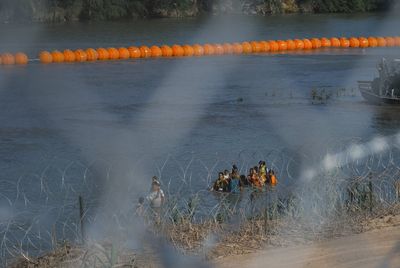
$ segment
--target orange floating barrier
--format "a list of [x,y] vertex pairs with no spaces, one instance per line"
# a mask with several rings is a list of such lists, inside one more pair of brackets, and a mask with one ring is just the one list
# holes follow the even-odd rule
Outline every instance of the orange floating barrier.
[[294,49],[299,50],[303,50],[304,48],[304,43],[303,41],[299,39],[295,39],[294,41],[295,45],[296,48]]
[[286,40],[287,48],[289,50],[295,50],[296,48],[295,42],[293,40],[289,39],[290,40]]
[[107,47],[107,50],[109,54],[109,59],[111,60],[115,60],[119,59],[120,55],[118,49],[117,49],[113,47],[109,47],[108,49]]
[[369,47],[376,47],[378,46],[378,42],[376,38],[374,37],[368,37],[367,41],[368,40]]
[[204,51],[204,55],[213,55],[215,52],[214,47],[212,45],[208,44],[204,44],[203,47]]
[[395,42],[395,46],[400,46],[400,37],[396,36],[397,37],[394,37]]
[[[133,46],[129,47],[128,49],[130,56],[130,58],[140,58],[141,56],[141,52],[140,48]],[[172,52],[171,53],[172,55]]]
[[75,62],[76,58],[75,53],[71,50],[67,49],[63,51],[64,57],[64,61],[67,62]]
[[233,46],[233,50],[234,54],[242,54],[243,52],[243,48],[241,44],[239,43],[234,43],[232,44]]
[[[48,64],[53,62],[52,54],[47,51],[42,51],[41,53],[40,51],[39,58],[41,63]],[[4,63],[4,58],[3,60],[3,65]]]
[[109,58],[109,53],[107,49],[103,48],[99,48],[96,50],[98,54],[98,59],[101,60],[108,60]]
[[118,48],[119,55],[119,59],[129,59],[130,57],[130,53],[128,49],[124,47],[119,47],[121,48]]
[[363,37],[359,37],[358,39],[359,41],[359,45],[361,48],[365,48],[369,47],[369,42],[367,38]]
[[3,65],[14,65],[15,63],[15,58],[12,54],[8,53],[5,53],[1,55],[1,61]]
[[270,50],[270,46],[268,42],[266,41],[261,41],[259,42],[261,47],[261,52],[269,52]]
[[173,56],[176,57],[180,57],[184,55],[184,48],[183,50],[182,46],[176,44],[172,46]]
[[341,43],[339,39],[335,37],[331,37],[333,38],[330,38],[331,46],[337,48],[337,47],[341,47]]
[[304,47],[305,50],[309,50],[312,49],[312,42],[308,39],[303,39]]
[[251,41],[250,44],[252,48],[252,52],[255,53],[260,53],[261,51],[261,46],[259,42],[255,41]]
[[313,38],[309,41],[311,41],[312,47],[313,49],[317,49],[321,48],[322,45],[320,39],[316,38]]
[[190,57],[194,55],[194,51],[193,47],[187,44],[183,46],[184,56],[189,57]]
[[98,60],[98,53],[95,49],[91,48],[89,48],[85,50],[87,57],[87,61],[94,61]]
[[65,59],[64,54],[61,52],[56,50],[56,51],[51,52],[52,58],[54,63],[63,63]]
[[243,53],[246,54],[252,53],[252,47],[250,43],[248,42],[242,42],[242,45]]
[[233,46],[233,45],[229,43],[225,43],[222,45],[224,50],[224,54],[233,54],[234,51]]
[[386,39],[387,46],[390,47],[394,47],[395,45],[395,39],[392,37],[388,37],[384,38]]
[[197,56],[203,56],[204,54],[204,50],[203,46],[199,45],[200,44],[195,44],[194,46],[193,44],[194,55]]
[[277,42],[278,46],[278,50],[281,51],[285,51],[289,48],[288,47],[286,42],[282,40],[278,40]]
[[275,52],[279,51],[279,46],[277,42],[273,40],[272,40],[270,41],[269,42],[270,50],[271,52]]
[[[28,64],[28,57],[25,53],[19,52],[15,54],[15,63],[19,65],[24,65]],[[0,63],[1,65],[1,61]]]
[[360,46],[360,42],[359,42],[358,38],[352,37],[349,39],[350,47],[354,48],[358,48]]
[[76,57],[76,61],[79,62],[83,62],[87,61],[87,55],[85,51],[81,49],[79,49],[74,52]]
[[327,38],[324,37],[320,39],[321,45],[321,47],[325,48],[330,47],[331,47],[331,41]]
[[151,51],[149,47],[145,46],[141,46],[140,49],[142,59],[143,58],[151,57]]
[[216,55],[223,55],[224,53],[224,49],[222,45],[220,44],[215,44],[213,45],[214,49]]
[[164,45],[162,46],[161,47],[162,56],[164,57],[171,57],[173,56],[173,52],[171,47],[167,45]]
[[160,47],[154,45],[150,47],[151,55],[151,57],[161,57],[162,55],[162,49],[161,51]]
[[376,40],[377,38],[377,46],[380,47],[385,47],[387,44],[387,42],[385,38],[381,37],[377,37]]
[[340,45],[342,48],[346,48],[350,47],[350,42],[347,38],[343,37],[342,37],[338,40],[340,40]]

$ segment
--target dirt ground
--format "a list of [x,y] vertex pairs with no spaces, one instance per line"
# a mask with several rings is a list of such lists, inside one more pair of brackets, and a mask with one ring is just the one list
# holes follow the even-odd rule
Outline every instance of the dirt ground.
[[400,225],[392,227],[384,227],[381,229],[376,229],[363,233],[339,238],[310,245],[306,245],[283,248],[272,248],[250,254],[239,256],[232,256],[215,260],[215,266],[219,268],[268,267],[268,268],[281,267],[289,268],[296,267],[318,268],[323,267],[361,267],[366,268],[371,267],[400,267]]

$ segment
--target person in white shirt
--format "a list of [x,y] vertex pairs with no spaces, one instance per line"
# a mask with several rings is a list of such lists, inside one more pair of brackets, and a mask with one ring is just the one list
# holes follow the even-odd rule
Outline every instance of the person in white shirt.
[[161,208],[165,201],[165,196],[163,191],[160,186],[160,182],[157,180],[153,180],[152,185],[151,191],[149,195],[148,194],[147,199],[150,203],[151,208]]

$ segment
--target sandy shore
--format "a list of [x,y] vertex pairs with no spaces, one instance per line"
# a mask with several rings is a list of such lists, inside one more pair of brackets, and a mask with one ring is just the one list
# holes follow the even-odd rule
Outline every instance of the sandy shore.
[[305,245],[286,248],[274,249],[273,248],[242,256],[232,256],[216,260],[215,262],[216,266],[221,268],[266,267],[270,268],[279,267],[283,267],[287,268],[294,267],[308,267],[306,268],[328,267],[400,267],[400,226],[395,226],[382,229],[373,230],[365,233],[348,236],[309,245]]

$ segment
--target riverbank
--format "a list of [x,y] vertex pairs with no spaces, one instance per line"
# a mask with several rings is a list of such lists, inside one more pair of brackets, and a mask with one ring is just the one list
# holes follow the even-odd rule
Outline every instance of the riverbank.
[[[264,220],[250,220],[236,231],[228,231],[228,227],[217,223],[192,224],[184,222],[163,229],[165,236],[176,248],[196,255],[206,253],[206,258],[218,267],[258,267],[259,263],[269,263],[274,267],[298,267],[303,264],[312,265],[306,267],[319,267],[323,264],[329,263],[336,267],[344,267],[352,263],[356,267],[366,264],[372,265],[386,261],[390,267],[397,267],[400,262],[399,256],[400,226],[400,203],[389,209],[374,215],[358,214],[346,219],[335,219],[318,231],[307,228],[300,223],[277,221],[268,223],[268,231],[264,230],[265,226]],[[51,267],[71,267],[87,265],[91,267],[101,267],[108,265],[115,267],[125,266],[134,267],[162,267],[160,254],[151,249],[145,250],[139,253],[126,250],[108,242],[100,244],[92,243],[85,247],[63,244],[53,251],[38,258],[21,257],[19,261],[10,266],[12,268]],[[218,231],[222,234],[214,245],[205,252],[201,250],[203,242],[211,231]],[[373,255],[373,263],[368,257]]]
[[254,15],[262,15],[292,13],[344,13],[363,12],[384,11],[393,8],[394,2],[391,0],[360,0],[346,1],[334,0],[330,1],[316,0],[312,1],[292,0],[242,0],[238,1],[232,0],[225,0],[221,1],[213,0],[164,0],[160,1],[138,0],[122,0],[118,1],[106,0],[81,0],[69,1],[57,0],[53,1],[45,0],[23,0],[19,1],[6,1],[0,5],[0,21],[4,22],[17,21],[31,21],[52,22],[94,20],[94,21],[158,17],[191,17],[198,16],[205,13],[214,14],[223,14],[230,13]]

